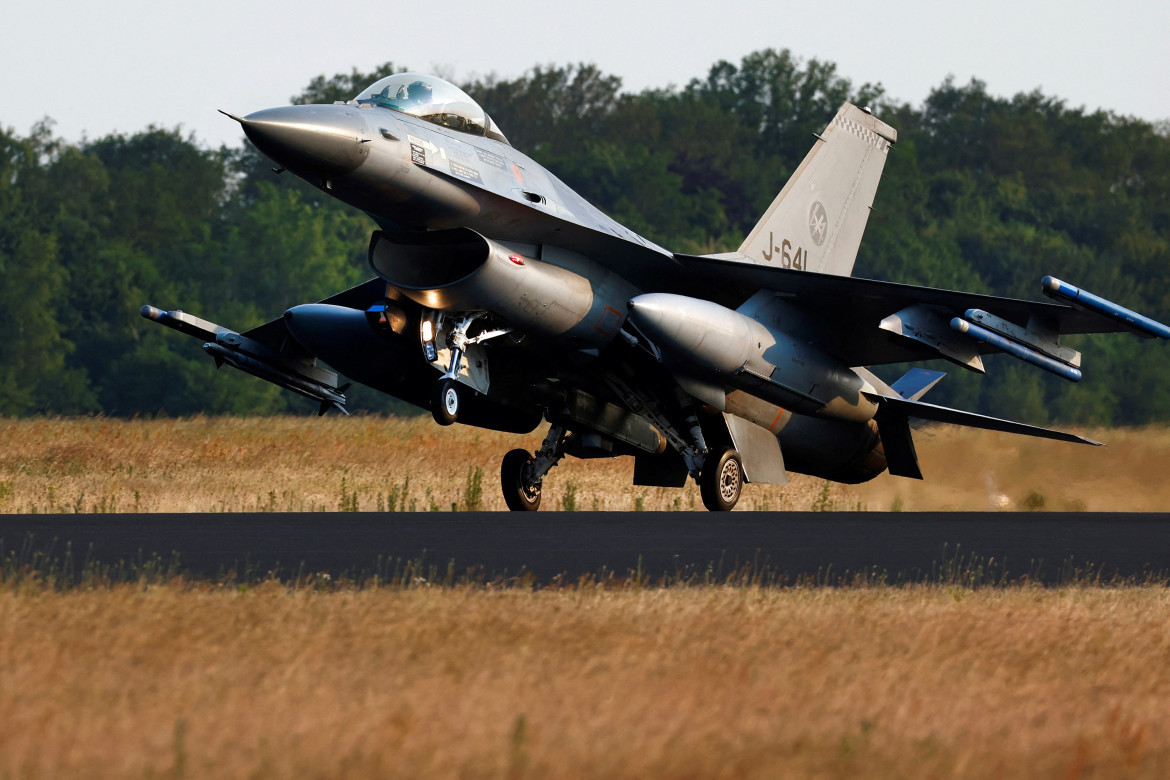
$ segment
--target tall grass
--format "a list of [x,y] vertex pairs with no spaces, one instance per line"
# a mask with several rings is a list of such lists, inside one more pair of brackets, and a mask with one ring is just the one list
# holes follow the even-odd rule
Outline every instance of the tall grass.
[[[426,418],[341,417],[197,418],[121,421],[103,418],[0,420],[0,512],[209,512],[504,510],[498,483],[499,457],[514,446],[537,448],[543,433],[516,436],[462,427],[440,428]],[[750,510],[943,510],[1170,511],[1170,481],[1162,479],[1162,466],[1170,455],[1170,428],[1087,432],[1110,445],[1096,448],[941,426],[915,432],[925,482],[883,475],[868,484],[847,486],[793,474],[788,486],[749,485],[739,507]],[[543,506],[564,510],[677,511],[702,509],[696,485],[681,489],[633,487],[631,458],[579,461],[568,457],[546,477]]]
[[291,777],[931,777],[1165,777],[1170,771],[1170,734],[1164,718],[1170,687],[1170,592],[1165,587],[965,588],[959,586],[826,588],[657,588],[580,583],[552,589],[469,587],[336,587],[304,580],[300,585],[139,583],[64,590],[0,587],[0,774],[16,777],[147,777],[174,776]]

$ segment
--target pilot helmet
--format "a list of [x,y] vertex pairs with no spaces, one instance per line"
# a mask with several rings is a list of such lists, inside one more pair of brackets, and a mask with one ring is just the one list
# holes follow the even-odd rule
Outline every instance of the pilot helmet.
[[415,103],[424,104],[432,102],[433,91],[432,86],[420,80],[411,83],[406,87],[408,101]]

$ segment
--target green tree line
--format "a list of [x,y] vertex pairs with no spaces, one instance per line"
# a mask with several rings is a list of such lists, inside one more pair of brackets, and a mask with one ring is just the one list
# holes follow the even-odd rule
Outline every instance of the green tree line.
[[[1074,107],[1037,91],[1008,99],[988,94],[984,83],[943,81],[919,107],[889,99],[879,84],[855,85],[828,63],[770,49],[749,54],[738,64],[722,61],[684,87],[623,94],[621,79],[589,65],[537,66],[516,79],[486,78],[461,85],[487,109],[512,142],[618,221],[676,251],[699,253],[733,250],[766,208],[842,101],[866,105],[898,131],[855,268],[858,276],[1024,298],[1038,298],[1040,277],[1050,273],[1163,320],[1170,319],[1170,136],[1167,125]],[[304,400],[232,370],[217,371],[195,343],[139,318],[142,303],[181,308],[241,330],[258,325],[294,304],[319,299],[369,277],[364,255],[373,221],[287,174],[278,176],[250,145],[212,150],[176,130],[156,128],[72,144],[55,138],[47,122],[24,136],[0,129],[0,415],[103,413],[113,415],[312,411]],[[930,400],[1040,423],[1134,424],[1170,420],[1170,356],[1158,344],[1119,335],[1073,339],[1086,354],[1085,382],[1075,386],[1007,357],[991,357],[985,378],[942,363],[950,374]],[[372,71],[316,77],[292,103],[347,100],[381,76],[408,69],[388,63]],[[356,392],[358,405],[378,410],[399,408],[376,394]]]

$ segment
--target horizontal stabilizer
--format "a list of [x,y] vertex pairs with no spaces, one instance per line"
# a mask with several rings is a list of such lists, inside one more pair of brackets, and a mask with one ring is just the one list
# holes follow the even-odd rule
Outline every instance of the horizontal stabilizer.
[[1070,433],[1016,422],[922,402],[873,394],[866,394],[871,400],[878,402],[883,411],[907,417],[987,430],[991,430],[1069,442],[1101,446],[1100,442]]

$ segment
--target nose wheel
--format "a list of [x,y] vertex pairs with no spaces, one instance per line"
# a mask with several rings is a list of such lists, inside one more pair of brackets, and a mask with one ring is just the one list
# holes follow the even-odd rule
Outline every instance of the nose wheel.
[[432,415],[436,423],[445,426],[450,425],[457,421],[463,401],[461,394],[460,384],[453,379],[443,378],[437,382],[432,391],[431,404]]
[[739,500],[743,483],[743,474],[742,463],[739,453],[733,449],[726,447],[721,450],[714,450],[708,454],[699,478],[700,493],[705,507],[711,511],[730,511]]

